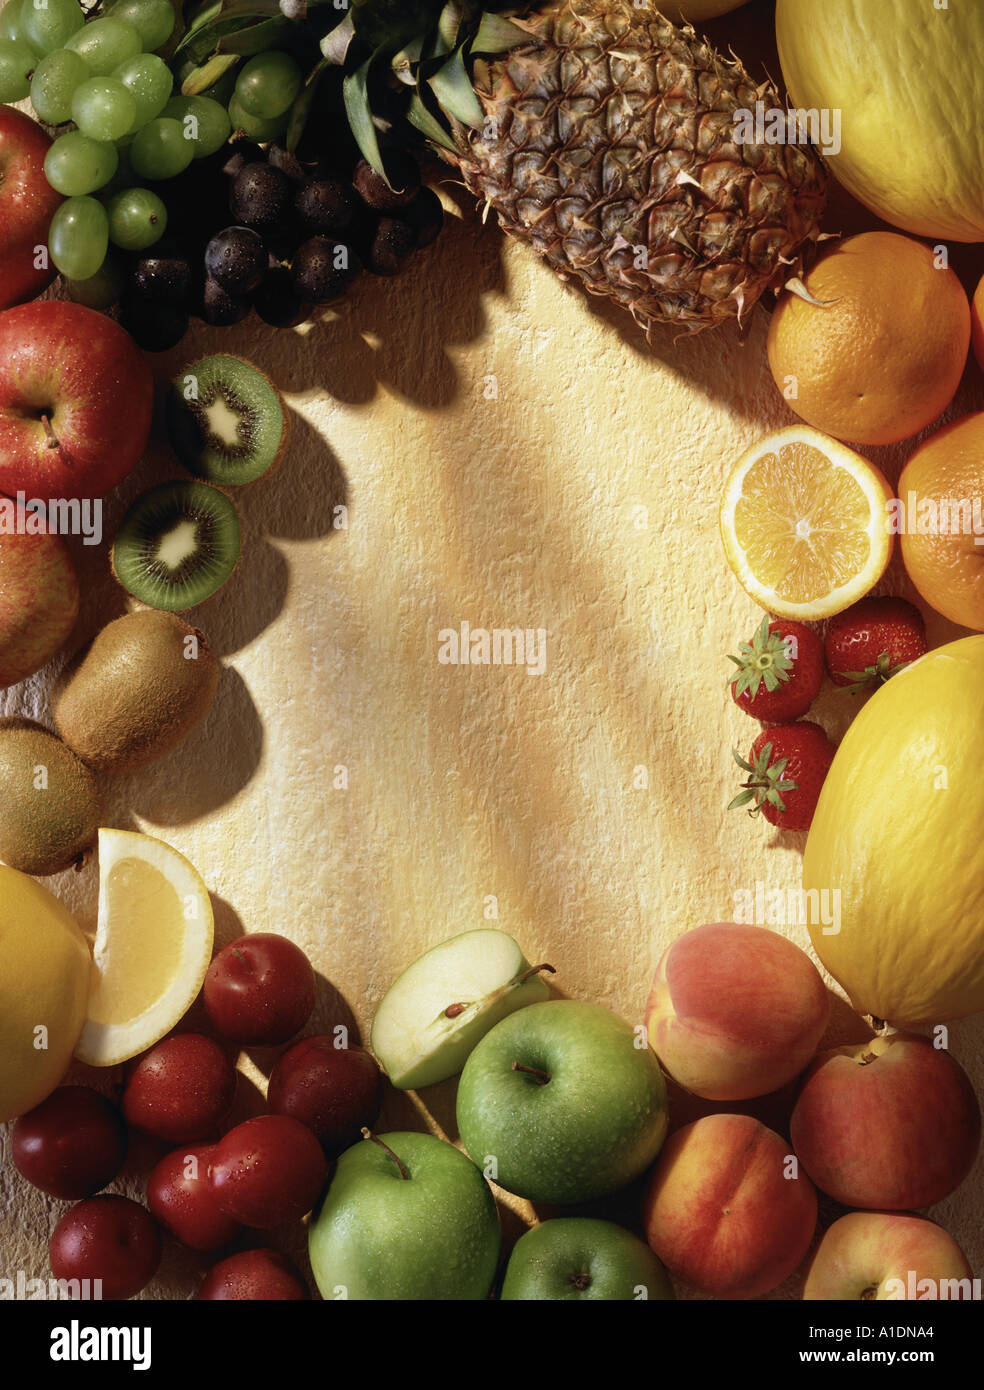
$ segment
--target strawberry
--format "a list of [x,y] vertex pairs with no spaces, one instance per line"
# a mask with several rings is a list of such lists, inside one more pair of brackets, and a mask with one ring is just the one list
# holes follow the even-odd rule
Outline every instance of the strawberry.
[[864,598],[830,620],[824,644],[827,668],[834,683],[854,691],[868,689],[882,684],[904,666],[927,652],[924,620],[918,609],[908,601],[895,597]]
[[729,656],[739,669],[729,679],[733,698],[739,707],[762,722],[786,723],[797,719],[808,710],[819,691],[823,678],[823,646],[817,635],[803,624],[783,619],[770,621],[766,616],[750,641],[739,643],[739,656]]
[[747,762],[735,750],[734,759],[748,776],[742,784],[743,790],[730,802],[728,810],[749,804],[749,815],[761,813],[768,822],[785,830],[798,831],[809,829],[822,786],[836,750],[823,729],[811,721],[798,721],[763,730],[754,741]]

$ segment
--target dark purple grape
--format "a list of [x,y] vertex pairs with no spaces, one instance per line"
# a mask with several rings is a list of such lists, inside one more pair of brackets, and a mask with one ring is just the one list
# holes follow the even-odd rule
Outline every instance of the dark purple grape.
[[405,269],[417,245],[417,230],[407,221],[395,217],[383,216],[379,221],[368,247],[366,267],[371,273],[380,276],[396,276]]
[[292,182],[284,172],[267,163],[254,162],[245,165],[234,178],[230,198],[230,208],[237,222],[261,232],[271,232],[282,226],[290,211],[294,190]]
[[308,319],[315,308],[313,302],[300,296],[296,289],[290,269],[283,264],[276,264],[269,270],[253,298],[253,304],[259,317],[265,322],[275,327],[294,327]]
[[376,172],[365,158],[358,163],[353,174],[353,184],[358,194],[367,205],[377,211],[396,211],[408,205],[415,197],[420,187],[420,172],[416,161],[403,151],[387,151],[384,156],[384,163],[389,181]]
[[354,224],[359,205],[358,199],[351,186],[338,179],[321,178],[307,180],[298,188],[294,200],[294,209],[301,227],[309,234],[342,235]]
[[344,295],[361,272],[361,262],[352,247],[327,237],[316,236],[301,244],[294,256],[291,269],[294,287],[299,297],[316,302],[329,302]]
[[158,245],[140,256],[131,266],[129,284],[132,297],[148,303],[161,303],[179,307],[187,307],[191,299],[194,281],[190,259],[175,247]]
[[207,279],[204,288],[200,315],[204,322],[212,326],[228,326],[239,322],[247,316],[251,307],[250,297],[243,295],[232,295],[211,279]]
[[416,244],[418,250],[430,245],[437,239],[443,227],[444,219],[444,210],[439,197],[432,189],[423,186],[414,201],[399,216],[414,227],[417,235]]
[[141,348],[147,351],[162,352],[174,347],[183,338],[189,327],[189,316],[186,310],[176,305],[138,300],[126,295],[120,304],[120,322]]
[[247,227],[231,226],[217,233],[209,242],[205,251],[204,261],[207,276],[232,295],[247,295],[259,286],[267,267],[267,250],[259,234]]

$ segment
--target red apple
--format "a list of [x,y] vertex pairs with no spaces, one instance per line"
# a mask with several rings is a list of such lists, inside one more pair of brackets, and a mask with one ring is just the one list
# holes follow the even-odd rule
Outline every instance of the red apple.
[[947,1232],[930,1220],[909,1214],[853,1212],[835,1221],[825,1233],[808,1267],[803,1294],[804,1301],[857,1300],[966,1299],[972,1297],[972,1271],[962,1251]]
[[714,1114],[676,1131],[665,1143],[654,1168],[643,1202],[644,1231],[651,1248],[670,1272],[698,1290],[719,1299],[749,1299],[772,1290],[792,1274],[807,1253],[815,1231],[818,1198],[811,1182],[798,1166],[787,1142],[756,1120],[746,1115]]
[[[49,185],[44,172],[44,162],[51,140],[39,124],[12,106],[0,105],[0,310],[36,297],[51,283],[57,273],[47,253],[49,222],[63,198]],[[39,250],[43,255],[43,265],[38,269]]]
[[67,499],[102,497],[126,477],[143,453],[149,434],[153,401],[152,373],[130,336],[114,320],[76,303],[38,300],[0,313],[0,491],[14,497],[21,489],[28,498]]
[[971,1169],[980,1143],[981,1112],[970,1081],[951,1056],[920,1037],[899,1033],[819,1054],[806,1075],[791,1118],[791,1142],[805,1170],[821,1190],[845,1206],[885,1210],[906,1210],[933,1205],[953,1191]]
[[75,567],[65,542],[58,535],[28,533],[36,518],[21,505],[0,496],[0,683],[0,688],[11,686],[34,674],[58,651],[73,629],[79,610],[79,588]]

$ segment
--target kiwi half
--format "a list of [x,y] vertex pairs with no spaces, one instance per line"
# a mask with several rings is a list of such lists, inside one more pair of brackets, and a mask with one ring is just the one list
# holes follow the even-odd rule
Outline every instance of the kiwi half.
[[188,366],[173,382],[166,401],[166,424],[173,448],[187,469],[197,477],[221,486],[249,484],[278,467],[286,450],[290,433],[290,417],[281,395],[267,377],[253,365],[237,357],[221,354],[204,358]]
[[101,798],[99,785],[94,774],[57,735],[33,721],[15,717],[0,719],[0,857],[7,866],[32,875],[50,875],[82,862],[95,841],[100,821]]
[[65,670],[51,699],[55,724],[68,747],[90,767],[106,773],[128,772],[154,762],[179,744],[206,716],[214,701],[220,668],[204,634],[171,612],[142,608],[107,624]]
[[206,483],[178,481],[159,485],[140,495],[125,514],[113,545],[112,566],[116,578],[131,594],[150,607],[176,612],[196,606],[212,596],[230,577],[237,565],[242,543],[236,508],[225,494]]

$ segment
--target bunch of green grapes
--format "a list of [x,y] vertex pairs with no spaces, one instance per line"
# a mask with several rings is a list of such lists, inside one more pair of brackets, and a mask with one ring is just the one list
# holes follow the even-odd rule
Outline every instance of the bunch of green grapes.
[[[54,140],[44,164],[48,182],[66,198],[55,214],[49,230],[49,251],[54,265],[71,282],[91,282],[90,300],[96,302],[110,244],[127,251],[141,251],[158,241],[167,227],[167,208],[159,193],[145,185],[174,177],[194,160],[215,153],[228,138],[232,124],[225,106],[209,98],[174,95],[172,74],[166,62],[155,53],[170,38],[176,18],[170,0],[113,0],[98,17],[88,19],[77,0],[9,0],[0,13],[0,102],[17,102],[29,96],[38,118],[52,127],[73,125]],[[116,297],[106,276],[105,303]]]

